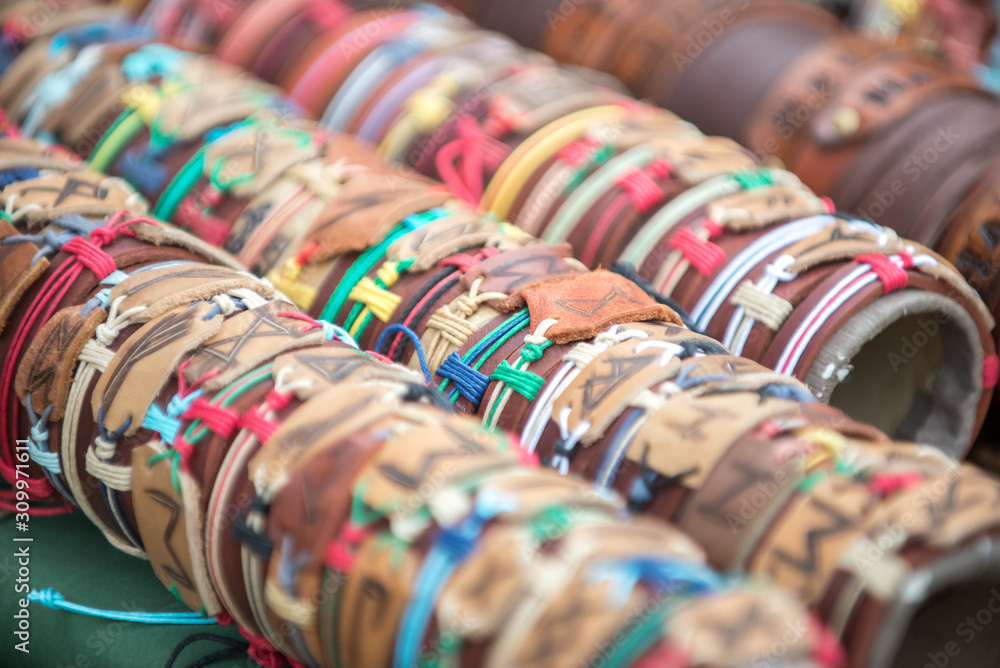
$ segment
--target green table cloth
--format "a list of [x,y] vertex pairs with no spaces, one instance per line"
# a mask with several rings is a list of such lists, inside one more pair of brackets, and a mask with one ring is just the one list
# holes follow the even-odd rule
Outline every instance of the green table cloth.
[[[177,644],[192,634],[209,633],[240,640],[236,626],[202,625],[156,625],[108,620],[45,607],[38,603],[30,603],[28,655],[17,650],[18,600],[26,595],[18,592],[19,549],[28,546],[30,587],[39,590],[51,588],[61,593],[69,602],[101,609],[137,612],[187,612],[186,607],[173,597],[156,578],[147,562],[122,553],[112,547],[81,512],[55,517],[31,517],[27,532],[18,531],[13,515],[0,519],[0,615],[4,631],[0,651],[0,666],[7,668],[130,668],[163,667]],[[175,666],[183,668],[222,648],[219,644],[201,640],[181,652]],[[244,655],[211,663],[212,668],[257,667],[256,663]],[[31,542],[18,542],[14,538],[31,538]]]

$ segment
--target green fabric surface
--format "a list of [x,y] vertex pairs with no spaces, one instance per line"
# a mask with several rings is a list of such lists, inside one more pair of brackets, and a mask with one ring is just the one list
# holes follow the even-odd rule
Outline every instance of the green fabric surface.
[[[200,625],[155,625],[107,620],[45,607],[37,603],[30,603],[30,655],[15,650],[17,621],[13,616],[23,595],[16,591],[19,564],[15,554],[20,546],[30,545],[30,587],[38,590],[51,588],[61,593],[68,602],[103,609],[138,612],[186,612],[187,608],[170,594],[156,578],[147,562],[121,552],[110,545],[99,531],[81,512],[54,517],[31,517],[28,532],[18,532],[12,515],[0,519],[0,614],[3,636],[0,642],[0,665],[4,668],[128,668],[163,667],[177,644],[193,633],[212,633],[240,639],[236,626]],[[222,648],[220,644],[203,641],[191,645],[182,652],[175,666],[182,668]],[[256,668],[257,664],[245,655],[212,663],[213,668]],[[31,543],[13,541],[17,537],[31,537]]]

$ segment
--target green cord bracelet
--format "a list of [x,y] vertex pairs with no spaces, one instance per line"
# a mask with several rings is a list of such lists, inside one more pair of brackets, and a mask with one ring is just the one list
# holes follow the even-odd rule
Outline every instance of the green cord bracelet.
[[177,209],[204,174],[204,163],[207,150],[212,143],[231,132],[250,126],[254,123],[254,119],[248,119],[224,128],[219,128],[209,133],[208,141],[201,147],[175,176],[161,195],[154,209],[153,216],[165,220],[171,220]]
[[[545,378],[526,370],[532,361],[540,359],[545,349],[551,346],[553,342],[548,340],[543,343],[526,343],[520,352],[520,358],[514,365],[510,367],[511,371],[507,373],[501,372],[500,376],[495,372],[491,376],[491,380],[498,380],[500,384],[507,384],[500,395],[495,394],[496,399],[490,408],[486,423],[491,429],[495,427],[496,414],[499,406],[504,404],[511,392],[517,391],[530,401],[534,401],[538,392],[544,384]],[[515,373],[529,374],[538,380],[524,382],[520,387],[515,387],[510,381],[515,377]],[[502,367],[506,360],[500,363]]]
[[[389,235],[377,245],[362,252],[347,271],[321,312],[320,319],[332,322],[347,300],[355,285],[383,259],[389,246],[399,237],[437,219],[450,215],[449,211],[442,209],[436,209],[407,217],[390,231]],[[359,302],[348,316],[345,322],[352,322],[364,308]]]
[[[506,320],[497,330],[504,328],[509,322],[517,325],[512,327],[492,344],[486,351],[479,354],[476,362],[470,365],[473,370],[478,370],[493,353],[510,339],[515,334],[529,325],[530,321],[528,314],[527,309],[522,309]],[[460,395],[458,390],[454,390],[448,400],[454,405]],[[445,378],[438,390],[443,393],[447,387],[449,379]],[[469,359],[463,357],[462,361],[466,364],[469,364]],[[515,322],[519,318],[524,320],[521,322]],[[467,355],[470,359],[472,350]]]
[[106,172],[124,149],[145,125],[136,109],[131,109],[123,112],[114,122],[105,134],[101,138],[93,150],[89,159],[91,170],[97,172]]

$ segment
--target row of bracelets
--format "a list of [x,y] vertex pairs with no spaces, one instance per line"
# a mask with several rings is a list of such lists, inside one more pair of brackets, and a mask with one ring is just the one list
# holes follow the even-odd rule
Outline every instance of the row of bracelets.
[[563,62],[585,65],[617,76],[635,94],[655,101],[709,132],[730,137],[798,175],[806,185],[850,211],[862,213],[904,236],[934,248],[956,265],[995,313],[1000,306],[1000,280],[996,271],[1000,257],[996,233],[1000,184],[1000,101],[982,90],[966,69],[929,50],[925,41],[904,38],[891,45],[860,32],[842,29],[828,14],[798,2],[695,0],[667,3],[650,0],[605,0],[581,4],[554,0],[525,3],[515,10],[499,0],[460,0],[454,3],[487,28],[501,30]]
[[[342,330],[310,318],[228,257],[192,236],[147,216],[143,199],[122,181],[91,173],[50,149],[9,135],[0,140],[4,204],[8,213],[0,224],[0,272],[18,291],[3,293],[4,411],[4,473],[16,489],[52,499],[52,491],[83,510],[118,548],[147,559],[164,585],[193,610],[238,627],[251,644],[249,655],[263,666],[368,666],[573,665],[742,666],[760,658],[776,665],[834,666],[841,656],[835,641],[791,595],[770,586],[720,576],[706,565],[703,551],[679,530],[650,519],[624,519],[624,501],[579,479],[546,472],[516,438],[458,414],[426,388],[420,374],[355,348]],[[801,628],[803,632],[771,659],[773,629]],[[31,593],[31,600],[59,609],[63,601],[50,592]],[[26,436],[12,447],[10,432]],[[33,504],[42,513],[60,508]]]
[[[356,141],[286,116],[293,111],[273,90],[219,61],[177,51],[124,24],[88,24],[54,33],[42,52],[68,59],[49,76],[97,56],[100,64],[62,104],[26,106],[53,136],[100,137],[94,156],[121,127],[135,131],[116,163],[139,160],[146,168],[121,172],[141,188],[156,190],[153,214],[190,228],[200,240],[143,220],[143,200],[124,182],[69,164],[24,138],[3,141],[3,293],[2,471],[16,485],[17,439],[26,440],[35,497],[71,497],[119,548],[148,557],[159,577],[193,608],[230,615],[251,635],[307,665],[410,665],[424,652],[449,665],[580,662],[623,624],[592,613],[584,578],[644,585],[681,580],[657,559],[632,559],[621,572],[588,554],[624,549],[606,522],[581,550],[564,530],[619,491],[629,509],[677,524],[719,569],[764,575],[812,606],[846,644],[850,666],[884,665],[901,650],[919,652],[925,638],[908,624],[933,595],[953,591],[995,569],[998,483],[973,467],[955,464],[933,448],[898,443],[814,400],[800,383],[726,352],[717,342],[682,327],[676,314],[617,273],[585,270],[564,246],[540,243],[516,228],[466,207],[438,184],[390,167]],[[791,634],[806,648],[787,650],[780,625],[760,634],[763,649],[706,635],[706,647],[656,648],[655,664],[739,665],[745,649],[768,661],[837,662],[821,633]],[[720,613],[704,625],[743,635],[761,616],[728,602],[719,605],[741,621],[730,625]],[[205,239],[224,247],[310,314],[300,315],[268,286],[238,272]],[[529,523],[552,506],[556,539],[533,552]],[[346,595],[383,594],[380,613],[341,615]],[[118,243],[156,250],[155,265],[130,272]],[[597,481],[582,501],[575,477],[522,472],[534,463]],[[614,665],[633,660],[650,645],[614,641]],[[41,83],[22,62],[34,52],[30,43],[7,71]],[[521,569],[526,554],[551,566],[543,571]],[[368,356],[325,339],[359,340]],[[192,251],[222,267],[184,264]],[[616,612],[637,609],[626,586]],[[447,415],[447,409],[475,416],[487,427]],[[503,483],[505,467],[517,467],[517,481]],[[920,618],[948,623],[930,606]],[[362,593],[370,569],[381,577]],[[534,492],[533,475],[552,487]],[[385,367],[387,357],[411,368]],[[484,596],[474,608],[463,596]]]
[[[705,136],[673,115],[633,101],[609,79],[565,69],[494,34],[474,29],[466,20],[432,7],[367,9],[332,0],[239,2],[155,2],[145,9],[144,24],[183,42],[218,43],[217,56],[270,80],[289,93],[291,100],[331,129],[350,132],[377,145],[380,155],[445,183],[462,200],[551,243],[570,243],[574,256],[588,266],[611,268],[647,284],[658,296],[691,312],[692,327],[719,340],[737,354],[803,380],[814,395],[897,438],[934,443],[962,455],[984,419],[997,369],[990,315],[959,274],[937,254],[864,220],[840,214],[787,171],[761,167],[755,157],[728,139]],[[158,161],[157,147],[122,130],[112,133],[92,155],[96,165],[139,182]],[[73,144],[81,133],[31,125],[28,130],[51,132]],[[9,103],[26,113],[27,92]],[[157,197],[164,184],[150,181],[146,194]]]

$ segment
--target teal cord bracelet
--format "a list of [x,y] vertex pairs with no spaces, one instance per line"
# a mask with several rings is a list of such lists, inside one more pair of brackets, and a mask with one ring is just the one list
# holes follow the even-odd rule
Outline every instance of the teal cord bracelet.
[[28,593],[27,600],[39,603],[47,608],[66,611],[88,616],[112,620],[153,624],[198,625],[208,625],[217,623],[214,618],[206,618],[201,613],[193,612],[157,613],[118,611],[104,610],[80,605],[66,601],[62,594],[52,589],[33,590]]
[[[345,274],[320,314],[320,319],[334,322],[337,314],[342,308],[356,284],[383,259],[390,245],[399,237],[428,223],[451,214],[449,210],[437,208],[426,212],[409,216],[391,230],[388,236],[376,246],[370,248],[361,253]],[[364,307],[358,302],[345,320],[345,327],[349,329]]]

